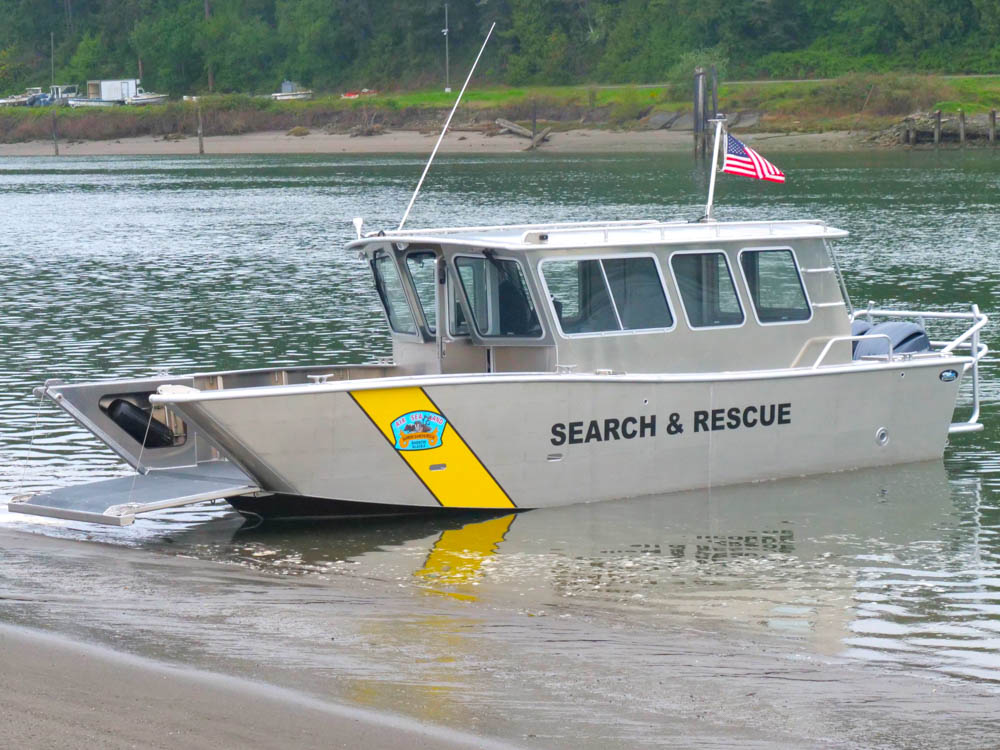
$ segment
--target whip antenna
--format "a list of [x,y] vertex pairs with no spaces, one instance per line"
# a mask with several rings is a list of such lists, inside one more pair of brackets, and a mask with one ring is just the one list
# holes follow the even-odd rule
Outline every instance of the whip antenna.
[[497,22],[494,22],[491,26],[480,50],[459,93],[426,165],[399,225],[397,231],[402,229],[406,221],[440,145],[450,125],[452,118],[456,111],[493,31]]

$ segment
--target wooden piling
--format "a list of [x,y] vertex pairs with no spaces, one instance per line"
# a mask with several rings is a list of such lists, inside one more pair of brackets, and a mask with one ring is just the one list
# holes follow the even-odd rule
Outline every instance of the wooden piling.
[[941,135],[942,115],[941,110],[936,110],[934,114],[934,142],[935,146],[940,145]]
[[706,75],[704,69],[696,66],[694,73],[693,114],[694,150],[695,158],[705,154],[705,136],[704,129],[705,121],[706,83]]
[[53,108],[51,119],[51,130],[54,153],[55,156],[60,156],[58,143],[56,114]]
[[989,141],[992,146],[995,146],[996,142],[996,129],[997,113],[995,109],[992,109],[989,114],[989,126],[988,135]]
[[964,147],[966,140],[966,119],[964,111],[965,110],[959,109],[959,137],[960,145]]
[[199,155],[204,155],[203,130],[203,124],[200,100],[196,102],[197,114],[197,131],[198,139]]

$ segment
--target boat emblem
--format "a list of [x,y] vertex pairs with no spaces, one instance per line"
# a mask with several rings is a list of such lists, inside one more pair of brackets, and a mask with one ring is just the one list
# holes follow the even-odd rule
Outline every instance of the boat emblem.
[[939,379],[944,382],[952,382],[957,379],[958,375],[957,371],[952,369],[948,369],[943,371],[939,375]]
[[420,410],[407,413],[396,418],[391,425],[393,434],[395,438],[395,449],[402,451],[413,451],[433,449],[441,446],[444,430],[447,425],[447,420],[441,415],[434,412]]

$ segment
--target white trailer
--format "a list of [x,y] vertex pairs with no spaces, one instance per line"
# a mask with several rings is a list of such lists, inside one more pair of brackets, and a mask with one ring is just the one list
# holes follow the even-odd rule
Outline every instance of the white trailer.
[[105,101],[109,101],[124,102],[131,97],[135,96],[138,92],[140,81],[139,79],[127,79],[123,80],[102,80],[100,83],[100,98]]

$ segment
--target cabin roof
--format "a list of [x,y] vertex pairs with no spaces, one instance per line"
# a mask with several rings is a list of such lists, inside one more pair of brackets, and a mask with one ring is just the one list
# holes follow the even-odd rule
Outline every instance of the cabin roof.
[[533,250],[543,248],[564,248],[581,249],[623,246],[779,240],[815,238],[829,239],[846,237],[848,233],[817,220],[789,221],[717,222],[668,222],[638,220],[628,221],[562,223],[419,229],[370,233],[348,244],[348,248],[361,248],[388,240],[410,244],[430,244],[467,245],[513,250]]

